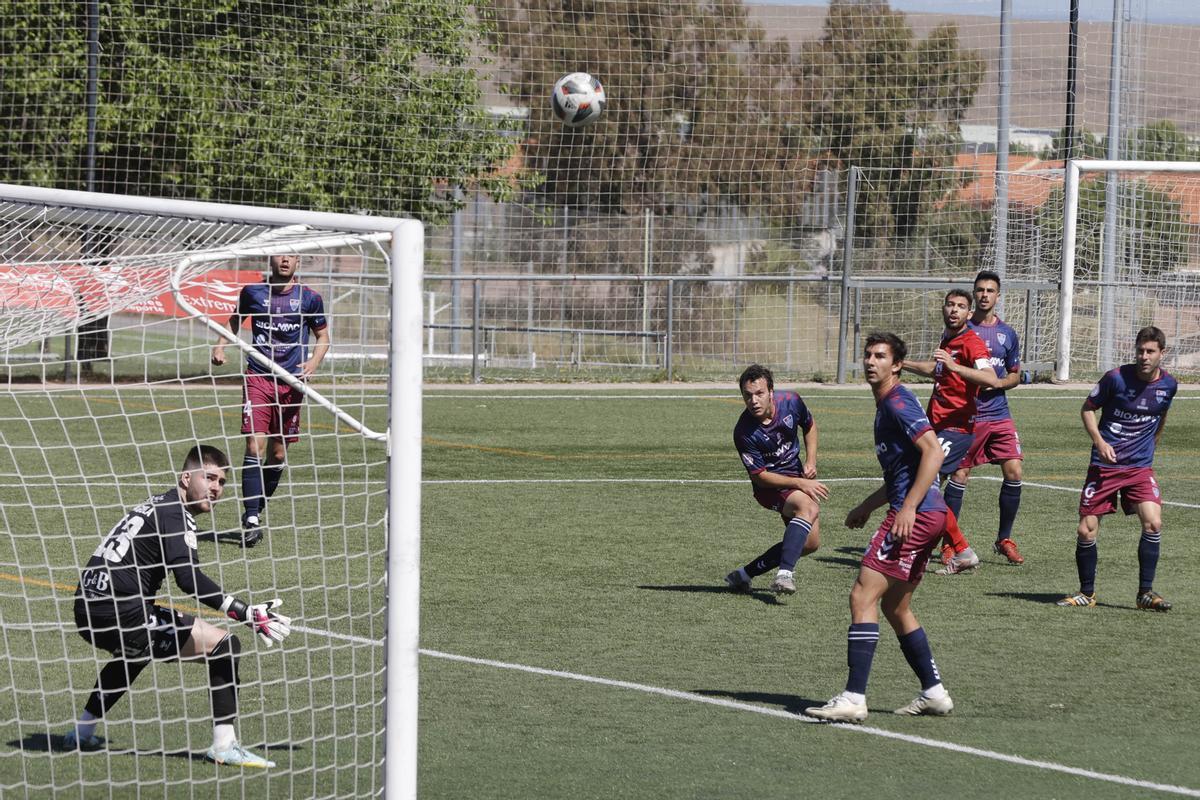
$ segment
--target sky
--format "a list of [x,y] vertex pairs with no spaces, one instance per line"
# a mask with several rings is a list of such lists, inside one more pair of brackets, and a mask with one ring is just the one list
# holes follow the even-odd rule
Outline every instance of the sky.
[[[1148,22],[1170,24],[1200,24],[1200,3],[1195,0],[1124,0],[1126,11],[1139,21],[1144,13]],[[909,12],[977,14],[999,17],[1001,0],[891,0],[890,4],[893,9]],[[1070,0],[1012,0],[1013,18],[1035,20],[1068,20]],[[1084,21],[1112,21],[1114,0],[1079,0],[1080,19]],[[752,2],[782,5],[828,6],[828,0],[749,0]]]

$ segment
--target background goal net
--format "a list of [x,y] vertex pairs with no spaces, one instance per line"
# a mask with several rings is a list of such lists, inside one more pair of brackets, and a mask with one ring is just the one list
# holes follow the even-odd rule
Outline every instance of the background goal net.
[[[215,776],[239,796],[365,797],[384,791],[384,752],[411,768],[397,770],[396,796],[411,794],[415,773],[416,549],[419,523],[421,225],[395,220],[0,187],[0,523],[6,534],[0,549],[0,647],[7,674],[0,690],[0,716],[23,743],[0,754],[0,759],[23,759],[24,783],[3,792],[77,791],[84,796],[211,797],[215,767],[201,758],[213,735],[206,670],[174,661],[148,667],[104,723],[109,749],[66,759],[30,758],[31,753],[53,750],[75,719],[107,656],[76,635],[72,596],[82,565],[127,509],[174,486],[183,454],[195,444],[213,444],[228,452],[232,466],[224,498],[199,523],[202,567],[227,592],[259,603],[279,596],[298,627],[282,646],[266,650],[245,632],[238,729],[241,741],[279,764],[267,774],[236,771]],[[252,550],[240,547],[241,381],[246,355],[229,344],[225,367],[210,366],[215,321],[225,323],[242,285],[260,281],[269,255],[301,254],[300,281],[324,296],[332,343],[330,353],[307,389],[300,440],[290,448],[280,487],[267,507],[265,540]],[[220,625],[221,616],[183,595],[168,577],[163,601]],[[181,781],[176,759],[189,764]]]

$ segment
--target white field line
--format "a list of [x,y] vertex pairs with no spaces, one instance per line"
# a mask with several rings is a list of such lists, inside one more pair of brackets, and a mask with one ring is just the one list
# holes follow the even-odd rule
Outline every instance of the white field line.
[[[525,479],[428,479],[421,481],[424,486],[505,485],[551,484],[555,485],[636,484],[687,485],[744,485],[748,482],[744,479],[605,478],[529,478]],[[55,482],[47,480],[37,480],[20,483],[0,483],[0,489],[47,488],[58,486]],[[1023,480],[1023,486],[1053,491],[1077,493],[1081,489],[1076,486],[1064,486]],[[822,483],[882,482],[880,477],[821,478]],[[1163,500],[1164,506],[1192,509],[1200,509],[1200,504]],[[972,481],[1002,482],[1003,478],[994,476],[972,476]],[[294,487],[316,487],[323,484],[296,481],[290,484]]]
[[[866,726],[833,722],[829,727],[982,758],[995,761],[1177,795],[1200,798],[1200,789],[1148,781],[972,747],[954,743]],[[428,657],[628,690],[780,718],[803,723],[819,723],[816,719],[783,710],[656,686],[488,659],[483,659],[422,648],[417,652]],[[302,626],[293,626],[293,631],[375,647],[384,647],[386,642]],[[63,623],[6,623],[5,627],[16,629],[63,629]]]
[[[831,723],[828,727],[896,740],[911,744],[945,750],[1001,762],[1128,786],[1191,797],[1200,797],[1200,789],[1152,782],[982,749],[934,739],[865,726],[845,723]],[[806,723],[819,723],[816,719],[778,709],[655,686],[555,670],[459,655],[421,648],[420,653],[425,656],[465,663],[642,692],[675,699],[701,703],[740,711],[744,711]]]

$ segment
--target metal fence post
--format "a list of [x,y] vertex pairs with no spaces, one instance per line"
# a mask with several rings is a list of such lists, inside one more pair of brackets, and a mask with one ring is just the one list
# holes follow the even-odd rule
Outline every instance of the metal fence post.
[[672,279],[667,281],[666,308],[665,332],[664,341],[664,362],[666,373],[666,381],[673,382],[673,343],[672,336],[674,305],[674,287],[675,281]]
[[473,287],[472,310],[472,383],[481,383],[481,367],[480,363],[481,347],[481,281],[476,279],[471,282]]
[[853,246],[855,222],[855,206],[857,193],[859,169],[851,164],[848,170],[848,181],[846,201],[846,220],[843,253],[842,282],[839,315],[839,333],[837,367],[837,380],[839,384],[846,382],[847,372],[847,340],[849,333],[849,317],[850,283],[853,259]]

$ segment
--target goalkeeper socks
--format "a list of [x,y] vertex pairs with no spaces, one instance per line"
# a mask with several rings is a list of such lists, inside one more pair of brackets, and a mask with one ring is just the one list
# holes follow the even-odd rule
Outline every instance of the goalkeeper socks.
[[217,725],[232,724],[237,714],[237,704],[238,664],[241,651],[240,641],[235,634],[227,634],[207,655],[211,702],[214,721]]
[[1020,505],[1022,486],[1022,482],[1005,480],[1002,484],[999,495],[999,525],[998,540],[1011,538],[1013,525]]
[[777,567],[780,563],[783,546],[782,541],[774,545],[753,561],[748,564],[743,568],[749,578],[755,577],[763,574]]
[[126,692],[131,684],[150,662],[149,660],[132,662],[128,662],[123,659],[116,659],[107,663],[102,669],[93,690],[85,703],[85,714],[90,714],[92,718],[103,718],[106,713]]
[[954,514],[956,518],[960,516],[963,499],[966,486],[951,479],[947,481],[943,490],[944,499],[947,505]]
[[927,637],[923,629],[919,628],[909,633],[898,637],[900,646],[908,663],[920,681],[921,689],[925,691],[941,684],[940,674],[933,659]]
[[[274,464],[269,463],[262,468],[263,484],[263,493],[266,499],[273,496],[281,480],[286,464],[282,463]],[[265,498],[262,505],[265,506]]]
[[93,736],[98,722],[98,718],[88,711],[84,710],[76,724],[75,728],[78,741],[83,742]]
[[215,751],[225,750],[233,746],[236,742],[236,734],[235,725],[226,723],[214,725],[214,732],[212,749]]
[[849,673],[844,691],[865,695],[870,671],[879,636],[879,623],[854,623],[849,626],[847,638],[847,654]]
[[243,460],[241,482],[243,504],[246,516],[255,515],[259,513],[264,502],[263,495],[263,489],[264,477],[260,458],[246,454]]
[[780,569],[789,571],[793,571],[796,563],[802,554],[804,546],[811,531],[812,524],[803,518],[794,517],[786,526],[782,544],[780,563]]
[[1161,530],[1149,532],[1143,532],[1139,541],[1138,550],[1139,574],[1139,594],[1151,591],[1153,584],[1160,552]]
[[1080,592],[1089,595],[1093,595],[1098,559],[1096,540],[1088,542],[1077,539],[1075,556],[1080,584]]

